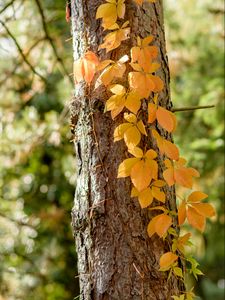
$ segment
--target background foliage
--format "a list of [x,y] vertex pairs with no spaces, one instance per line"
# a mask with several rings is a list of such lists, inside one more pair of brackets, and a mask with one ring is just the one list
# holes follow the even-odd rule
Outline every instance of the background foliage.
[[[72,207],[76,172],[67,111],[67,106],[72,95],[73,84],[71,83],[72,61],[72,49],[70,37],[70,27],[65,21],[65,0],[37,0],[27,1],[23,0],[0,1],[0,84],[1,88],[0,95],[2,127],[1,141],[0,248],[0,300],[30,299],[41,300],[73,299],[79,293],[76,266],[76,258],[71,228],[70,211]],[[200,172],[202,177],[197,183],[197,188],[206,191],[219,212],[214,219],[208,222],[206,233],[202,236],[193,231],[196,247],[192,249],[201,264],[202,270],[205,274],[196,285],[197,293],[205,300],[223,299],[225,283],[224,270],[224,217],[223,157],[224,147],[223,136],[224,132],[223,119],[223,54],[223,17],[224,9],[222,0],[188,1],[182,0],[178,1],[166,0],[165,5],[165,13],[167,44],[171,73],[171,90],[174,107],[216,104],[214,109],[177,113],[180,123],[179,130],[175,135],[175,140],[180,146],[181,151]]]

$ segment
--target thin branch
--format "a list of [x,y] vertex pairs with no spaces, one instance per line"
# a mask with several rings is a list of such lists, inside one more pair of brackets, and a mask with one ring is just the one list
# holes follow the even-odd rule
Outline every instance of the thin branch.
[[[8,75],[1,81],[0,82],[0,86],[6,82],[16,71],[19,66],[20,66],[22,62],[19,62],[15,64],[13,70],[10,72],[4,75]],[[31,46],[25,53],[26,57],[28,57],[32,50],[41,42],[45,40],[45,37],[43,37],[38,40],[37,39],[33,45],[31,45]]]
[[189,107],[173,108],[171,110],[172,112],[176,112],[189,111],[195,110],[202,109],[214,108],[216,106],[214,105],[208,105],[206,106],[195,106]]
[[0,20],[1,25],[3,26],[10,37],[11,37],[15,44],[18,50],[24,61],[29,67],[33,73],[40,77],[44,82],[46,82],[46,78],[42,76],[39,72],[37,72],[30,62],[29,62],[22,49],[18,43],[15,37],[14,36],[5,24]]
[[1,14],[10,6],[14,4],[13,3],[16,1],[14,0],[11,1],[4,6],[0,11],[0,15]]
[[36,3],[41,17],[43,29],[45,33],[46,38],[49,42],[51,46],[57,60],[60,64],[62,67],[64,73],[68,78],[72,85],[73,87],[74,85],[72,78],[70,78],[69,74],[64,64],[62,59],[59,55],[57,51],[56,47],[53,40],[48,31],[47,24],[43,9],[40,1],[39,0],[35,0]]

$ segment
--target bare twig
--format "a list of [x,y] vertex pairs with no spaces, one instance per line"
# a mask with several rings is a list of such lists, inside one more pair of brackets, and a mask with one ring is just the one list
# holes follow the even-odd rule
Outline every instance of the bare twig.
[[40,1],[39,0],[35,0],[37,6],[41,17],[43,29],[45,33],[46,38],[49,42],[51,46],[57,60],[60,64],[62,68],[64,73],[68,78],[72,85],[73,87],[74,85],[72,78],[70,78],[69,74],[64,64],[62,59],[59,55],[57,51],[56,47],[53,40],[48,31],[47,24],[43,9]]
[[216,106],[214,105],[209,105],[205,106],[195,106],[189,107],[173,108],[171,110],[172,112],[176,112],[189,111],[201,109],[213,108]]
[[14,0],[11,1],[4,6],[0,11],[0,15],[1,14],[10,6],[14,4],[13,3],[16,1]]
[[[0,85],[4,84],[16,71],[17,69],[21,64],[21,62],[17,62],[19,63],[16,63],[12,71],[4,75],[8,75],[1,81],[0,80]],[[39,40],[36,40],[34,44],[24,53],[27,56],[25,57],[29,56],[29,55],[34,48],[41,42],[45,40],[45,36],[44,38],[40,38]]]
[[24,61],[29,67],[33,73],[40,77],[44,82],[46,82],[46,78],[43,76],[38,72],[37,72],[30,62],[29,62],[22,49],[18,43],[15,37],[14,36],[5,24],[0,20],[1,25],[3,26],[10,37],[11,37],[15,44],[20,54]]

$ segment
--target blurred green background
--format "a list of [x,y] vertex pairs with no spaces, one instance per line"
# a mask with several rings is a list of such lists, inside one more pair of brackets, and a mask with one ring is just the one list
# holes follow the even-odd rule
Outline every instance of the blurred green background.
[[[71,228],[70,212],[72,208],[76,177],[76,166],[69,124],[69,118],[66,108],[72,96],[73,86],[71,82],[72,62],[72,45],[70,37],[70,27],[65,21],[65,0],[34,0],[30,1],[22,0],[0,0],[0,96],[2,125],[0,166],[1,170],[0,219],[0,300],[61,300],[72,299],[79,294],[74,243]],[[224,156],[224,125],[223,121],[224,111],[224,53],[223,42],[224,38],[223,23],[224,5],[222,0],[187,1],[164,0],[167,47],[171,72],[171,88],[172,98],[175,107],[216,104],[216,108],[187,112],[178,112],[179,126],[174,138],[180,147],[182,155],[188,158],[191,165],[200,171],[202,177],[197,182],[195,187],[209,194],[209,198],[217,210],[217,216],[207,223],[207,229],[203,236],[193,231],[193,244],[192,251],[201,265],[201,269],[205,275],[196,282],[193,278],[189,278],[190,285],[195,284],[197,294],[204,300],[224,300],[225,277],[224,272]]]

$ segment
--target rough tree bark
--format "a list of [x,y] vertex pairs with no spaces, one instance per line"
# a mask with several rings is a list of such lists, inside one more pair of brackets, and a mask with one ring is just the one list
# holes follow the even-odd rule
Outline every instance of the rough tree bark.
[[[80,84],[76,87],[74,100],[71,104],[72,124],[75,128],[75,145],[77,161],[77,185],[74,206],[72,212],[72,221],[78,257],[78,265],[80,284],[80,300],[102,300],[113,299],[117,300],[162,299],[169,299],[183,288],[182,282],[173,277],[168,282],[165,273],[158,271],[159,267],[158,263],[160,255],[169,250],[168,246],[155,236],[150,239],[147,235],[146,229],[151,216],[149,211],[141,209],[137,200],[130,197],[131,184],[129,179],[117,179],[117,171],[119,163],[129,156],[123,141],[114,143],[113,138],[114,128],[121,122],[122,116],[113,122],[109,113],[104,113],[104,104],[108,95],[103,87],[96,89],[92,88],[88,89],[84,84]],[[159,46],[160,51],[159,60],[162,67],[160,75],[166,86],[160,96],[161,102],[166,108],[171,107],[169,88],[169,73],[165,45],[162,2],[158,0],[156,4],[145,4],[141,7],[137,7],[132,1],[127,1],[127,7],[126,16],[130,23],[131,31],[131,39],[123,44],[118,50],[113,51],[106,56],[104,51],[98,51],[98,46],[101,42],[103,34],[100,21],[95,19],[96,8],[104,2],[100,0],[72,0],[72,28],[74,52],[74,61],[90,49],[99,54],[102,59],[108,57],[116,59],[128,52],[130,47],[135,44],[137,35],[144,37],[151,34],[155,36],[155,44]],[[168,207],[175,209],[175,198],[173,189],[166,189]],[[157,148],[149,136],[147,141],[151,147]],[[159,156],[159,163],[163,158]]]

